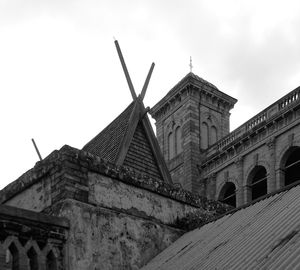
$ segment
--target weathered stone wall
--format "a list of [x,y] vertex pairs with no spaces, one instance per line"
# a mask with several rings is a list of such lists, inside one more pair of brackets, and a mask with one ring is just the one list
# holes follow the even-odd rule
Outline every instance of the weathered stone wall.
[[137,173],[124,167],[118,167],[86,152],[75,149],[65,145],[61,150],[54,152],[44,160],[38,163],[34,168],[0,192],[0,199],[2,203],[42,212],[57,216],[66,217],[70,220],[70,228],[67,248],[70,270],[100,269],[137,269],[169,245],[187,230],[185,218],[188,214],[196,213],[200,214],[202,222],[206,222],[210,219],[230,209],[219,203],[211,201],[166,183]]
[[185,216],[189,213],[198,209],[194,206],[189,205],[177,201],[136,187],[130,186],[102,175],[93,173],[89,173],[89,203],[95,204],[105,208],[114,209],[132,215],[154,220],[166,224],[173,224],[176,220]]
[[29,187],[31,188],[26,189],[21,193],[17,194],[4,204],[16,207],[17,207],[34,211],[39,212],[43,211],[45,208],[50,207],[52,203],[51,196],[51,180],[48,178],[44,178],[37,182],[36,182]]
[[70,233],[68,240],[69,264],[69,269],[123,269],[138,269],[146,263],[182,235],[183,231],[178,229],[154,222],[149,219],[107,208],[86,204],[73,200],[67,200],[62,203],[58,214],[68,218],[71,224]]

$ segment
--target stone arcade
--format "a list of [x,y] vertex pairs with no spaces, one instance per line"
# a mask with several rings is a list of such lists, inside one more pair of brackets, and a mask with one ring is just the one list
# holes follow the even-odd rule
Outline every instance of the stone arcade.
[[[0,192],[0,269],[38,270],[141,269],[189,269],[260,269],[280,269],[279,265],[283,267],[299,265],[300,257],[298,253],[300,220],[297,210],[300,205],[298,190],[300,154],[300,115],[299,88],[294,90],[233,131],[229,133],[229,112],[237,100],[220,91],[215,86],[192,73],[188,74],[167,93],[149,112],[156,119],[157,135],[156,139],[143,104],[143,99],[154,65],[150,69],[141,95],[136,95],[129,76],[125,72],[134,101],[114,120],[80,150],[66,145],[59,150],[55,150],[47,157]],[[116,42],[123,68],[127,71],[123,57]],[[292,249],[289,256],[277,256],[278,249],[285,254]],[[241,256],[229,256],[227,250],[232,250]],[[245,256],[250,252],[254,255],[250,258]],[[276,256],[278,264],[273,264]]]

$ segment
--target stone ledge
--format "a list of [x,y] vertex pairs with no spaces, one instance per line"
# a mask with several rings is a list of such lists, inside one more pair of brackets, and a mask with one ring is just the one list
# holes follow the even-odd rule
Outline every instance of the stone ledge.
[[69,221],[65,218],[61,217],[57,217],[46,215],[41,213],[37,213],[32,211],[26,210],[19,208],[14,207],[5,205],[0,205],[0,219],[3,220],[3,219],[12,220],[17,221],[15,220],[20,220],[22,223],[31,222],[42,224],[47,224],[47,226],[51,226],[60,227],[66,229],[70,228],[69,227]]

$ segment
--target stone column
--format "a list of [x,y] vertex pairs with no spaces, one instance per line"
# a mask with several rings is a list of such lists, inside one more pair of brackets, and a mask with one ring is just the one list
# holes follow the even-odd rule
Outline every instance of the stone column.
[[216,200],[215,195],[216,197],[216,173],[212,173],[208,178],[207,189],[207,198],[211,200]]
[[243,189],[244,197],[244,202],[245,204],[251,202],[252,198],[251,197],[252,193],[251,186],[250,188],[247,184],[245,187],[244,185],[244,191]]
[[237,207],[243,205],[244,203],[243,185],[243,157],[241,156],[235,160],[236,169],[237,173],[237,180],[238,184],[236,192],[236,203]]
[[279,189],[283,187],[284,187],[285,173],[281,168],[278,168],[276,171],[276,185],[277,189]]
[[270,170],[269,175],[267,179],[267,191],[268,193],[272,192],[276,190],[276,174],[275,170],[276,162],[275,143],[276,142],[274,137],[270,139],[266,144],[269,150],[269,158]]

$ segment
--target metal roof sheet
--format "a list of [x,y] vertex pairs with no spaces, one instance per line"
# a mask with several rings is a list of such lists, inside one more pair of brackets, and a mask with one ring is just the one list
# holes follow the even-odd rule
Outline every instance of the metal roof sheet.
[[142,270],[162,269],[166,270],[170,269],[174,270],[219,269],[300,269],[300,213],[299,209],[300,205],[300,185],[276,194],[230,214],[224,216],[217,220],[185,234],[146,265]]

